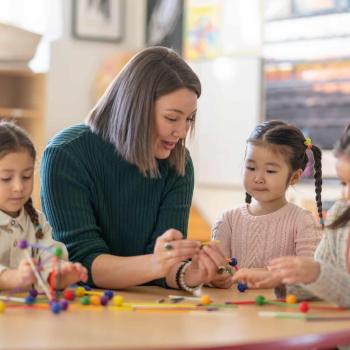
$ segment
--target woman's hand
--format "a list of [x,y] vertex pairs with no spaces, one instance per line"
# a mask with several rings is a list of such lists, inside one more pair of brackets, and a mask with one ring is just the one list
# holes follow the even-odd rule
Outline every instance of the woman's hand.
[[269,270],[280,277],[281,281],[286,284],[301,283],[311,283],[317,280],[320,273],[320,264],[311,257],[293,256],[287,256],[274,259],[271,261],[268,267]]
[[200,250],[200,242],[191,240],[184,240],[182,235],[180,231],[173,229],[169,229],[162,235],[157,238],[152,258],[152,269],[159,277],[163,277],[167,275],[171,269],[177,264],[188,259],[192,258],[198,254]]
[[235,273],[233,278],[233,282],[240,282],[245,283],[248,287],[253,289],[260,288],[273,288],[279,286],[281,283],[281,279],[279,275],[277,275],[273,272],[266,269],[246,268],[242,268]]
[[211,283],[217,287],[222,288],[228,288],[232,285],[231,281],[231,276],[226,273],[221,271],[226,268],[227,262],[225,257],[221,250],[215,242],[211,242],[202,248],[197,256],[193,257],[192,263],[188,268],[185,275],[185,281],[187,285],[191,286],[196,286],[202,283]]

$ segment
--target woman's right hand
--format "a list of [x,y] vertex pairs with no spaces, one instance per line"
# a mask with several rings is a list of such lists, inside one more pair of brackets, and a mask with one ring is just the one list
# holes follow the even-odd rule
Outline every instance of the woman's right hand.
[[189,259],[195,256],[199,253],[201,245],[199,241],[189,240],[184,240],[181,232],[175,229],[169,229],[162,235],[157,238],[152,258],[152,269],[159,277],[163,277],[167,275],[171,269],[177,264],[181,262]]

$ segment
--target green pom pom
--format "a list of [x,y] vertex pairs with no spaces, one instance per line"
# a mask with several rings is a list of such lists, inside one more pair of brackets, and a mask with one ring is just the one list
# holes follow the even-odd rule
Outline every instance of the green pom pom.
[[59,258],[62,256],[63,252],[62,247],[58,246],[57,246],[53,248],[53,255]]
[[80,303],[83,305],[89,305],[90,303],[90,298],[87,296],[85,296],[80,299]]
[[262,305],[266,304],[266,300],[264,296],[259,295],[259,296],[256,297],[256,301],[255,299],[257,305]]

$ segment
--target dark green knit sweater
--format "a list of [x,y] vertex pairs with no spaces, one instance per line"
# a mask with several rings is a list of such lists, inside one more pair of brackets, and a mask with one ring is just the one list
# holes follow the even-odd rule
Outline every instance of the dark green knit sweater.
[[[143,176],[135,166],[122,159],[113,146],[91,131],[88,126],[82,124],[67,128],[51,140],[45,150],[41,164],[41,199],[44,212],[53,229],[53,237],[66,245],[69,252],[70,260],[81,262],[89,270],[89,283],[93,285],[91,274],[91,266],[94,259],[101,254],[111,254],[119,256],[135,256],[153,252],[156,238],[170,228],[179,229],[186,237],[190,205],[193,192],[194,178],[192,161],[189,156],[186,166],[186,173],[184,177],[179,176],[168,164],[166,160],[159,161],[159,168],[162,178],[152,179]],[[164,279],[153,283],[165,285]]]

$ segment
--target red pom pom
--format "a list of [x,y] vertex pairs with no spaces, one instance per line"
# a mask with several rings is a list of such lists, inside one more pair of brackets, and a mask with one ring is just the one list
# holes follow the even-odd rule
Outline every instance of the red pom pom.
[[307,313],[309,309],[309,306],[307,302],[301,302],[299,305],[299,311],[305,313]]
[[70,289],[66,289],[65,291],[64,289],[63,295],[65,300],[69,300],[70,301],[74,300],[75,296],[75,295],[74,291]]

